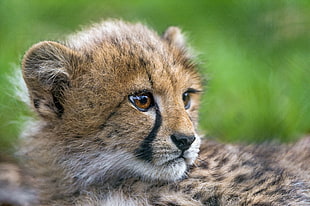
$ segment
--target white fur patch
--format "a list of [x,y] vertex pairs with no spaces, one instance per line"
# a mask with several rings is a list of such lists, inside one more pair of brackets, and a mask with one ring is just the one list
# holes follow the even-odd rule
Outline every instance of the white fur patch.
[[[139,23],[135,24],[127,24],[123,22],[117,21],[104,21],[104,22],[92,25],[92,27],[83,30],[75,34],[68,36],[66,43],[68,46],[77,50],[88,50],[92,48],[96,48],[97,44],[107,38],[111,37],[116,38],[121,42],[126,40],[126,34],[131,35],[131,38],[135,38],[135,42],[140,42],[141,46],[146,42],[151,42],[154,46],[158,47],[158,51],[163,49],[162,45],[157,37],[157,34]],[[136,30],[137,31],[136,35],[131,33]],[[132,28],[135,27],[135,29]]]
[[68,159],[65,156],[62,162],[64,168],[69,168],[69,175],[77,178],[80,184],[86,186],[94,182],[99,181],[103,182],[112,181],[116,178],[121,178],[139,177],[146,181],[156,181],[160,180],[165,181],[174,181],[183,177],[185,172],[187,168],[185,161],[181,158],[176,162],[169,165],[163,165],[159,166],[137,159],[132,153],[117,151],[119,152],[106,152],[98,151],[97,154],[81,154],[77,157]]
[[98,202],[98,205],[103,206],[149,206],[146,199],[142,198],[137,198],[135,199],[127,197],[121,192],[113,192],[115,193],[111,193],[107,196],[106,200]]
[[11,85],[10,85],[12,89],[13,90],[8,92],[12,92],[14,98],[25,103],[26,105],[30,105],[30,101],[29,96],[28,89],[22,75],[22,72],[20,68],[16,66],[13,70],[12,74],[8,76],[8,81],[9,81]]
[[190,148],[189,149],[185,151],[183,155],[185,159],[187,164],[190,165],[192,165],[197,158],[200,150],[201,138],[198,134],[195,134],[196,139],[195,140],[192,144]]

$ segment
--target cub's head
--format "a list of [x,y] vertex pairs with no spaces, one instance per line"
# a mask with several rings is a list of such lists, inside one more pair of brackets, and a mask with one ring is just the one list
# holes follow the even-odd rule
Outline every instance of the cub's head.
[[196,132],[198,116],[197,112],[201,87],[200,78],[186,46],[184,39],[178,28],[170,26],[161,37],[141,24],[131,24],[118,21],[108,21],[94,26],[70,37],[64,43],[48,42],[42,42],[35,45],[26,53],[22,63],[24,79],[28,87],[29,93],[33,107],[40,117],[44,125],[37,135],[39,139],[46,139],[44,147],[47,147],[48,156],[75,181],[85,184],[117,178],[138,177],[146,181],[174,181],[184,177],[188,166],[192,164],[198,155],[200,139]]

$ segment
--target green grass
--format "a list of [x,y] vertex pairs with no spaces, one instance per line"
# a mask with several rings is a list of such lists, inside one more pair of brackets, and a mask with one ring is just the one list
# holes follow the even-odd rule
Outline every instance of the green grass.
[[143,21],[161,33],[170,25],[177,25],[184,30],[194,48],[200,53],[201,71],[208,81],[202,104],[200,127],[210,136],[214,136],[223,141],[241,141],[252,142],[276,139],[283,141],[292,141],[310,131],[310,2],[306,0],[292,1],[233,1],[191,0],[183,1],[173,0],[169,1],[163,0],[151,1],[137,0],[133,1],[81,0],[70,1],[40,0],[0,0],[0,7],[0,149],[7,149],[18,136],[22,114],[28,114],[26,107],[12,97],[9,83],[6,77],[20,61],[23,54],[32,44],[42,40],[52,40],[59,39],[81,28],[80,26],[108,18],[120,18],[130,21]]

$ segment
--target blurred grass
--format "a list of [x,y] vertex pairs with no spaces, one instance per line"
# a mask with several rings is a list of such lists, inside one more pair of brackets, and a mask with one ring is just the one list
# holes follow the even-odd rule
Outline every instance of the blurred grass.
[[186,32],[193,47],[200,52],[201,70],[205,77],[209,79],[201,110],[201,129],[211,136],[215,136],[224,141],[243,141],[250,142],[263,141],[267,139],[278,139],[282,141],[292,141],[304,134],[310,132],[310,22],[310,1],[306,0],[292,1],[287,0],[271,1],[237,1],[187,0],[183,1],[171,0],[146,1],[142,0],[128,1],[86,0],[64,1],[44,0],[0,0],[0,149],[5,150],[11,146],[18,136],[22,114],[28,114],[26,107],[13,98],[9,83],[6,77],[20,61],[23,54],[32,44],[42,40],[53,40],[58,39],[79,29],[81,25],[87,25],[92,22],[96,22],[106,18],[120,18],[130,21],[143,21],[161,33],[170,25],[175,25],[180,27]]

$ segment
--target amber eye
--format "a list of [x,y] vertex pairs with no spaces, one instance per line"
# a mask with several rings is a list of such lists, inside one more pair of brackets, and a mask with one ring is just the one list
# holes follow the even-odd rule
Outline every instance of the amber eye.
[[135,95],[130,95],[129,98],[130,102],[139,110],[145,112],[151,107],[154,105],[154,102],[152,94],[149,92],[140,92],[142,93],[133,94]]
[[188,92],[184,92],[186,93],[183,93],[182,97],[185,109],[188,109],[190,106],[191,101],[189,100],[191,100],[190,97],[190,93]]

